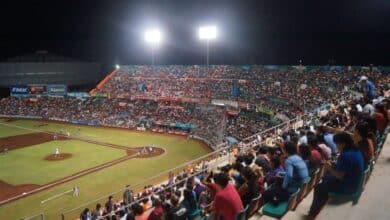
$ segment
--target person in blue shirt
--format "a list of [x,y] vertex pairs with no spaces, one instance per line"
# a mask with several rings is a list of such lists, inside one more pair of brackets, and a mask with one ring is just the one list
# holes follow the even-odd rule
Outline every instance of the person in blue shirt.
[[326,147],[327,146],[331,149],[332,155],[336,155],[337,151],[337,147],[333,139],[334,139],[334,135],[328,131],[328,128],[324,126],[321,126],[317,127],[319,134],[322,135],[325,142]]
[[375,87],[373,83],[365,76],[361,76],[359,82],[361,86],[361,88],[364,94],[364,97],[371,99],[375,98]]
[[314,219],[318,214],[327,201],[329,192],[334,192],[347,194],[351,194],[358,190],[359,183],[362,177],[364,168],[364,161],[362,153],[359,150],[354,143],[352,138],[347,132],[342,132],[334,135],[334,140],[340,152],[340,154],[334,167],[330,162],[325,162],[324,166],[326,173],[322,182],[315,187],[313,199],[309,213],[309,219]]
[[279,173],[277,176],[284,179],[281,185],[277,185],[272,187],[272,188],[265,191],[264,196],[264,202],[271,202],[277,205],[279,202],[288,200],[289,195],[297,191],[302,185],[310,180],[308,169],[306,164],[302,158],[297,154],[297,149],[296,145],[292,142],[286,142],[284,146],[284,151],[287,155],[287,159],[285,161],[285,173]]
[[285,174],[283,182],[282,187],[287,190],[290,194],[296,192],[302,185],[310,180],[308,169],[308,168],[304,160],[297,154],[297,150],[296,146],[292,143],[288,141],[285,145],[285,150],[288,156],[286,160],[285,161],[285,166],[286,174]]

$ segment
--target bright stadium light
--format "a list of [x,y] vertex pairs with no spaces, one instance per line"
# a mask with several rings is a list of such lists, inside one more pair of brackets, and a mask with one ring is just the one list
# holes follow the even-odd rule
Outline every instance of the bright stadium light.
[[161,39],[161,32],[159,30],[155,29],[151,30],[149,30],[145,32],[145,41],[149,43],[156,44],[160,43]]
[[204,26],[199,28],[199,38],[202,40],[206,40],[206,59],[207,67],[209,64],[209,41],[212,40],[216,39],[217,35],[217,30],[216,26]]
[[115,67],[117,70],[120,69],[120,65],[118,64],[117,63]]
[[203,40],[203,39],[210,40],[215,39],[217,36],[217,30],[216,26],[203,26],[205,27],[200,27],[199,30],[199,38]]
[[145,41],[151,45],[152,49],[152,65],[154,65],[155,61],[155,46],[156,48],[161,41],[162,37],[162,36],[161,32],[157,29],[152,29],[147,31],[146,30],[144,37],[145,37]]

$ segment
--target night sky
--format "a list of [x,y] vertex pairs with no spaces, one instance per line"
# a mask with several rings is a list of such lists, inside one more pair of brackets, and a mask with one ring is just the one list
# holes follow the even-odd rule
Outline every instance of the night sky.
[[157,0],[121,1],[117,0],[44,1],[31,0],[29,1],[2,1],[0,12],[0,60],[39,50],[43,50],[85,61],[96,61],[106,64],[149,64],[151,59],[150,47],[143,40],[144,31],[149,27],[158,27],[163,31],[164,39],[156,55],[158,64],[205,64],[205,43],[198,39],[197,29],[200,25],[213,24],[218,26],[218,39],[210,44],[210,64],[296,64],[300,58],[304,64],[326,64],[330,62],[337,64],[367,65],[371,63],[375,65],[390,65],[390,0],[322,1],[278,0],[258,1],[242,0],[221,0],[217,1],[207,0]]

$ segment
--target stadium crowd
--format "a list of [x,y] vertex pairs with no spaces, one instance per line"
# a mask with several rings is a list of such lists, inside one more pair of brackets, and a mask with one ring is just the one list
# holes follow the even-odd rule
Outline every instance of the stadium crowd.
[[[199,215],[214,217],[220,215],[223,219],[232,220],[244,210],[250,214],[255,212],[262,206],[270,205],[275,206],[286,201],[306,184],[315,179],[320,169],[324,171],[321,182],[314,187],[314,196],[308,217],[314,218],[326,203],[330,192],[352,194],[357,191],[365,169],[370,166],[379,153],[381,140],[389,121],[390,114],[389,110],[390,104],[383,91],[390,79],[375,70],[331,72],[322,72],[316,69],[311,71],[287,68],[286,70],[267,70],[260,66],[239,67],[227,66],[212,66],[208,67],[194,66],[133,66],[121,68],[99,91],[109,93],[110,98],[89,98],[85,99],[44,97],[37,99],[8,97],[0,101],[0,112],[5,115],[37,116],[50,119],[59,119],[67,121],[79,121],[96,122],[101,125],[129,128],[142,126],[152,129],[172,130],[181,129],[193,135],[198,135],[215,144],[221,141],[225,134],[241,140],[267,128],[272,122],[279,123],[283,117],[277,119],[276,115],[293,118],[326,103],[331,103],[330,109],[325,109],[318,114],[318,119],[298,129],[290,129],[266,135],[261,140],[273,136],[275,146],[265,146],[257,141],[246,143],[240,143],[234,147],[235,162],[220,167],[217,173],[207,169],[207,162],[198,164],[192,169],[184,170],[176,175],[170,174],[167,183],[157,186],[149,186],[142,192],[135,195],[128,188],[125,192],[123,198],[109,198],[105,205],[97,204],[95,210],[84,209],[79,219],[129,219],[191,219]],[[211,99],[236,101],[238,105],[233,112],[225,106],[211,105]],[[358,99],[342,98],[348,89],[360,89],[364,97]],[[191,102],[182,102],[166,98],[179,97],[192,98]],[[194,125],[189,127],[172,126],[171,124]]]
[[[78,121],[83,123],[126,128],[136,128],[140,126],[145,126],[152,130],[163,131],[167,132],[172,131],[186,132],[204,139],[215,145],[221,142],[227,135],[239,140],[259,132],[272,125],[294,118],[323,104],[338,100],[345,94],[346,88],[355,88],[360,74],[364,74],[374,83],[378,85],[384,85],[389,82],[388,77],[383,77],[379,70],[365,70],[323,71],[319,69],[305,70],[289,67],[277,70],[267,69],[262,66],[226,66],[220,65],[207,67],[203,66],[122,66],[102,87],[98,92],[108,93],[110,98],[92,97],[84,100],[68,97],[63,98],[59,97],[21,98],[9,97],[0,101],[1,114],[8,115],[34,116],[67,121]],[[228,114],[226,107],[220,107],[210,104],[216,99],[232,102],[237,113],[233,115]],[[266,110],[267,114],[260,114],[258,109]],[[170,126],[175,123],[189,126]],[[383,88],[377,87],[378,93]]]
[[[110,197],[104,206],[97,204],[96,209],[91,213],[88,208],[79,216],[83,220],[89,215],[93,219],[193,219],[197,216],[206,216],[210,219],[217,219],[219,215],[222,219],[233,220],[245,210],[246,214],[250,216],[262,207],[275,206],[287,201],[305,185],[314,180],[314,197],[307,217],[311,219],[315,218],[327,201],[329,193],[352,194],[361,189],[360,183],[364,177],[364,171],[371,166],[379,154],[390,116],[390,99],[375,100],[375,105],[365,99],[343,101],[335,105],[324,115],[320,114],[317,120],[313,120],[299,129],[292,129],[284,130],[279,136],[274,136],[276,146],[266,146],[262,144],[254,145],[249,148],[234,148],[238,151],[233,162],[218,167],[217,171],[208,169],[208,162],[198,163],[191,169],[184,170],[175,176],[170,172],[167,183],[155,186],[147,186],[143,192],[135,194],[127,188],[122,197],[115,200]],[[298,194],[298,201],[302,200],[307,192]]]

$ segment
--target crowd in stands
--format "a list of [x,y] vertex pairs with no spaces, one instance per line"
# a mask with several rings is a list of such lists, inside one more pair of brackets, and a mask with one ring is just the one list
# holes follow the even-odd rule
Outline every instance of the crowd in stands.
[[[347,70],[339,72],[333,71],[323,71],[316,69],[309,71],[290,68],[279,70],[266,69],[262,66],[227,66],[220,65],[211,67],[197,66],[124,66],[99,90],[108,93],[113,97],[145,97],[199,98],[233,100],[263,105],[289,115],[301,112],[306,109],[311,110],[332,99],[339,99],[346,86],[354,87],[356,80],[362,75],[367,75],[374,83],[389,79],[381,78],[382,74],[378,70],[363,71]],[[285,103],[281,106],[276,104]],[[269,100],[274,97],[273,101]]]
[[5,115],[14,115],[37,116],[49,119],[69,121],[90,122],[105,126],[127,128],[134,128],[141,126],[166,131],[176,131],[180,129],[169,124],[173,123],[190,124],[194,127],[190,129],[181,129],[188,133],[191,129],[191,135],[196,135],[215,144],[221,141],[223,133],[218,136],[217,132],[222,132],[220,128],[223,127],[224,113],[222,108],[217,106],[205,106],[185,103],[139,100],[132,101],[130,100],[91,98],[84,100],[73,98],[43,97],[37,101],[31,102],[29,98],[21,98],[9,97],[0,101],[0,112]]
[[[339,103],[331,107],[328,113],[298,129],[284,130],[280,136],[275,136],[275,146],[256,145],[249,149],[238,149],[233,162],[222,166],[216,170],[210,170],[203,172],[198,171],[207,168],[207,163],[192,170],[183,171],[174,176],[170,173],[168,183],[160,186],[150,186],[136,196],[131,192],[132,197],[112,204],[110,198],[103,209],[98,203],[100,212],[94,212],[92,219],[98,219],[100,215],[107,219],[195,219],[195,216],[205,216],[209,219],[217,219],[218,216],[228,220],[233,220],[245,211],[247,215],[251,215],[264,205],[276,206],[288,200],[294,194],[317,175],[322,170],[321,180],[314,188],[314,195],[311,207],[308,211],[308,219],[314,219],[328,200],[329,193],[352,194],[358,190],[364,174],[364,170],[370,167],[380,151],[380,143],[386,131],[390,116],[390,99],[376,100],[373,112],[366,105],[373,105],[365,99],[358,99]],[[127,189],[124,194],[126,198]]]
[[[88,98],[81,100],[74,98],[66,98],[42,97],[32,102],[27,98],[17,98],[11,97],[4,99],[0,102],[0,110],[5,115],[16,115],[35,116],[70,121],[82,121],[87,123],[126,128],[135,128],[142,124],[151,129],[166,131],[183,131],[207,140],[214,145],[220,143],[225,135],[240,140],[257,133],[272,125],[285,121],[274,116],[278,115],[285,119],[292,119],[325,103],[330,103],[345,95],[346,88],[355,88],[357,80],[362,73],[372,82],[377,85],[386,85],[389,81],[388,77],[383,77],[380,71],[373,69],[363,70],[323,71],[319,69],[305,70],[289,67],[278,69],[268,69],[262,66],[219,66],[122,66],[97,92],[109,93],[110,99],[102,98]],[[226,114],[226,107],[220,107],[210,104],[212,99],[226,100],[236,102],[236,115]],[[166,125],[171,123],[188,124],[193,125],[185,129]],[[269,114],[261,116],[257,111],[257,107],[268,110]],[[170,98],[187,98],[185,102]],[[380,92],[382,88],[378,86],[376,90]]]
[[[265,146],[259,143],[244,149],[242,142],[236,146],[235,160],[231,163],[220,167],[218,171],[206,170],[207,164],[198,164],[196,168],[170,175],[168,183],[158,186],[149,186],[136,195],[127,188],[123,198],[109,198],[105,205],[97,204],[95,210],[85,209],[80,216],[81,220],[92,219],[136,219],[190,219],[198,215],[213,217],[220,216],[224,219],[232,220],[249,206],[247,212],[251,213],[264,204],[277,205],[287,200],[314,177],[320,169],[325,171],[322,180],[314,189],[314,197],[308,216],[314,218],[326,203],[330,192],[350,194],[357,190],[364,171],[370,164],[378,152],[379,137],[384,133],[389,121],[390,100],[376,97],[383,96],[383,89],[390,80],[378,71],[373,69],[363,71],[347,70],[339,72],[288,68],[281,70],[270,70],[260,66],[201,66],[123,66],[97,92],[109,93],[110,98],[88,98],[84,99],[44,97],[37,99],[8,97],[0,101],[0,113],[6,115],[37,116],[50,119],[95,122],[101,125],[128,128],[135,128],[140,126],[167,131],[179,129],[171,124],[194,125],[180,128],[192,135],[200,136],[214,144],[219,143],[224,135],[242,140],[267,128],[271,122],[281,122],[281,119],[270,118],[278,114],[293,118],[326,103],[332,103],[330,109],[319,115],[319,119],[298,129],[290,129],[266,135],[263,140],[272,134],[275,141],[275,146]],[[239,105],[235,114],[229,114],[226,106],[211,105],[211,99],[236,101]],[[339,101],[347,90],[359,88],[364,98]],[[191,103],[159,98],[179,98],[191,98]],[[260,118],[257,109],[263,109],[263,114]],[[255,199],[257,206],[252,207]]]

